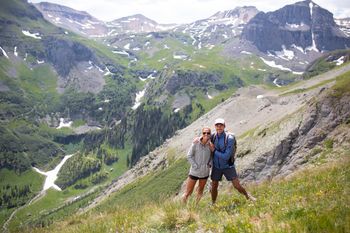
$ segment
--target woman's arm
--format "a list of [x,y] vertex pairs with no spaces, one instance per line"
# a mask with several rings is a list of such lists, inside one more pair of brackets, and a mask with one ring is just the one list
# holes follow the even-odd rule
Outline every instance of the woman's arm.
[[187,158],[189,162],[194,169],[198,168],[198,165],[195,161],[195,143],[192,143],[192,144],[187,154]]

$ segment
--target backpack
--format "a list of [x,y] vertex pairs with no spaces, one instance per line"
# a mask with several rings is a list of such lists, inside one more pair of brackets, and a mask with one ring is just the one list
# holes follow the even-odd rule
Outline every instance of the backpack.
[[[229,166],[232,166],[234,164],[236,151],[237,151],[237,144],[234,134],[230,132],[224,132],[225,134],[224,143],[225,147],[225,151],[226,149],[229,135],[230,136],[232,136],[234,145],[233,146],[233,150],[231,155],[228,161]],[[216,139],[217,133],[215,133],[211,135],[211,139],[212,143],[214,143]]]

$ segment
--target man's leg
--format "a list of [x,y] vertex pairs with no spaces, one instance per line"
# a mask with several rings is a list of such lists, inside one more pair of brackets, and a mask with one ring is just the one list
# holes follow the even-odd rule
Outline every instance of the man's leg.
[[250,199],[248,194],[247,192],[241,185],[238,178],[237,177],[233,179],[232,182],[233,185],[235,189],[236,189],[248,199]]
[[183,196],[183,202],[186,203],[188,198],[192,193],[197,180],[191,179],[189,176],[187,179],[186,190]]
[[211,185],[212,187],[211,186],[211,191],[212,203],[215,204],[217,197],[218,193],[218,189],[219,181],[215,181],[213,180]]
[[199,183],[197,193],[196,204],[197,202],[197,205],[200,200],[203,194],[204,190],[207,180],[208,179],[199,179]]

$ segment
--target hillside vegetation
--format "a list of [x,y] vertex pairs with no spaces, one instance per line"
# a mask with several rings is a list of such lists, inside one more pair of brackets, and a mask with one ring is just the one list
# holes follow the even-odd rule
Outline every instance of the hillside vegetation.
[[[84,215],[75,215],[62,222],[55,223],[47,228],[30,229],[36,232],[177,232],[196,232],[197,230],[217,232],[349,232],[350,226],[350,208],[347,204],[350,200],[349,195],[350,165],[349,155],[347,151],[337,162],[333,162],[295,173],[291,178],[249,186],[249,190],[258,198],[257,202],[247,201],[235,191],[228,189],[221,189],[218,203],[214,206],[209,205],[210,199],[208,192],[197,207],[192,199],[186,207],[179,199],[158,198],[152,201],[148,199],[152,194],[146,192],[147,197],[142,199],[147,201],[142,204],[135,198],[137,205],[130,201],[128,196],[140,198],[142,182],[126,188],[118,194],[100,209]],[[147,182],[147,186],[157,187],[167,184],[167,179],[153,179]],[[158,190],[154,189],[154,194],[159,196]],[[183,175],[178,180],[183,180],[187,177]],[[164,171],[165,178],[169,178]],[[118,201],[118,196],[123,202]]]
[[[28,225],[25,229],[35,232],[192,232],[198,231],[227,232],[349,232],[350,226],[350,209],[349,205],[350,177],[350,144],[348,132],[349,132],[350,120],[339,126],[339,133],[343,132],[342,140],[336,142],[331,138],[327,138],[316,148],[309,152],[308,165],[301,170],[283,178],[275,179],[256,184],[250,183],[246,188],[259,199],[255,202],[247,201],[226,183],[220,187],[219,200],[215,206],[210,205],[210,196],[207,191],[199,205],[195,205],[193,196],[187,205],[182,204],[180,197],[181,186],[186,178],[189,165],[185,159],[171,160],[166,168],[151,172],[147,175],[129,184],[110,196],[103,202],[95,208],[84,214],[68,215],[68,218],[61,215],[54,215],[50,218],[40,217]],[[350,78],[348,72],[336,78],[336,84],[326,93],[336,97],[341,97],[349,94]],[[74,208],[67,208],[68,213],[74,214]],[[88,202],[91,196],[76,205]],[[31,228],[34,226],[41,226],[38,228]]]

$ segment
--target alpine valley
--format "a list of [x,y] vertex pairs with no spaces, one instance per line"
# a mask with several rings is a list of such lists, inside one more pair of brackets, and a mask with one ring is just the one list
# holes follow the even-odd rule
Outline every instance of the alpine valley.
[[[350,158],[350,18],[334,19],[333,14],[313,1],[307,0],[285,6],[272,12],[262,12],[254,6],[245,6],[218,12],[211,16],[188,24],[161,24],[140,14],[132,15],[106,22],[98,19],[86,12],[47,2],[31,3],[24,0],[0,0],[0,221],[3,232],[350,232]],[[236,166],[241,181],[257,199],[256,203],[248,201],[231,188],[229,182],[220,182],[218,204],[210,206],[210,194],[207,190],[198,206],[192,198],[186,206],[180,202],[189,168],[186,155],[194,137],[199,135],[203,126],[212,126],[217,117],[225,117],[227,129],[235,133],[238,143]]]

